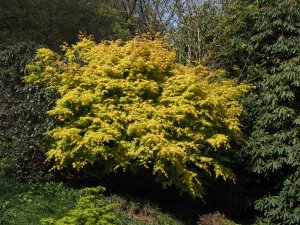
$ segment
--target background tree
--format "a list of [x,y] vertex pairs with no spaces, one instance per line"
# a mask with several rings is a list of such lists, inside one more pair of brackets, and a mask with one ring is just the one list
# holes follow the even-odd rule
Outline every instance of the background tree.
[[13,44],[22,41],[30,41],[45,45],[52,48],[56,48],[64,42],[75,42],[79,32],[83,32],[89,34],[93,34],[97,40],[123,38],[127,38],[130,34],[123,19],[120,11],[113,5],[111,1],[97,0],[90,0],[86,1],[76,0],[55,0],[51,1],[45,0],[38,1],[32,0],[3,0],[0,4],[1,15],[0,18],[0,42],[8,44]]
[[215,51],[210,59],[213,65],[232,71],[234,76],[255,84],[254,95],[246,100],[246,105],[249,113],[247,131],[250,135],[244,154],[249,160],[252,171],[261,175],[255,180],[262,180],[257,184],[266,196],[256,203],[256,208],[262,212],[268,223],[283,224],[298,224],[300,216],[299,205],[300,196],[299,157],[299,127],[298,123],[299,109],[299,87],[300,69],[299,65],[300,7],[298,1],[282,1],[278,0],[272,1],[267,0],[257,1],[238,0],[232,2],[226,11],[227,15],[220,24],[218,29],[225,27],[225,32],[220,37],[215,39],[214,47]]
[[202,62],[207,54],[209,53],[208,48],[213,39],[213,31],[217,23],[218,18],[222,15],[222,5],[220,5],[220,1],[214,0],[205,1],[199,0],[188,0],[184,1],[176,1],[175,8],[176,12],[172,28],[170,29],[169,36],[171,41],[178,50],[178,60],[183,63],[187,63],[189,64]]
[[256,34],[252,39],[256,54],[261,53],[263,57],[260,57],[261,68],[260,72],[261,80],[258,84],[259,90],[256,115],[254,122],[254,128],[249,140],[248,147],[253,166],[253,171],[265,175],[268,180],[273,184],[269,190],[269,195],[257,202],[256,208],[264,212],[264,216],[268,218],[271,222],[279,224],[298,224],[300,221],[300,211],[299,207],[300,199],[300,140],[299,117],[300,107],[299,103],[300,97],[300,16],[300,7],[299,2],[293,1],[263,1],[260,6],[260,9],[253,15],[257,22],[254,27]]
[[126,15],[126,20],[128,24],[136,34],[142,34],[146,33],[151,34],[155,36],[158,32],[163,35],[169,31],[169,27],[172,26],[173,20],[175,13],[175,5],[176,7],[175,1],[169,0],[120,0],[121,4],[119,4],[125,13]]
[[205,57],[209,52],[209,48],[208,47],[214,38],[219,35],[213,32],[218,21],[222,18],[223,10],[227,4],[227,1],[213,0],[178,0],[174,1],[168,0],[154,0],[150,1],[138,0],[122,0],[123,11],[126,12],[126,18],[129,24],[134,27],[134,31],[139,34],[146,33],[152,33],[154,36],[158,33],[167,36],[171,44],[178,49],[178,59],[180,62],[189,64],[202,62]]

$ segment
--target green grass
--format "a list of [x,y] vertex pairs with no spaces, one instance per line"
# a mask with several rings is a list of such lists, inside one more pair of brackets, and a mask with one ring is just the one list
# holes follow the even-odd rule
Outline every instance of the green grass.
[[[41,219],[50,217],[55,219],[59,219],[65,216],[70,210],[74,209],[82,193],[80,190],[67,187],[61,183],[56,183],[52,182],[36,184],[23,184],[12,181],[0,179],[0,225],[39,225]],[[159,224],[163,225],[170,224],[182,224],[174,219],[170,215],[163,213],[157,208],[149,204],[141,204],[138,202],[133,202],[127,201],[120,197],[115,195],[105,196],[103,200],[107,205],[112,204],[117,204],[118,206],[115,212],[117,215],[121,225],[131,224],[134,225],[142,225]]]
[[0,181],[0,225],[8,225],[12,224],[17,225],[31,225],[40,224],[40,218],[51,216],[57,218],[61,217],[69,210],[74,207],[80,196],[80,192],[77,190],[65,188],[64,185],[55,183],[35,184],[21,184],[5,180]]

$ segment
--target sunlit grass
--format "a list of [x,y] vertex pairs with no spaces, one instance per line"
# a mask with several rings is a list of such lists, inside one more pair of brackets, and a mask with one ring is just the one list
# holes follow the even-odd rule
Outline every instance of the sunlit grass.
[[[64,217],[70,210],[74,208],[81,195],[81,190],[66,187],[64,184],[51,182],[40,184],[22,184],[8,180],[0,180],[0,225],[35,225],[40,224],[40,219],[50,217],[56,219]],[[150,204],[141,204],[138,202],[129,202],[118,196],[114,195],[104,197],[103,201],[108,205],[113,203],[118,205],[115,213],[117,214],[121,225],[131,224],[135,225],[166,224],[180,224],[180,223],[167,214],[163,213],[156,207]]]

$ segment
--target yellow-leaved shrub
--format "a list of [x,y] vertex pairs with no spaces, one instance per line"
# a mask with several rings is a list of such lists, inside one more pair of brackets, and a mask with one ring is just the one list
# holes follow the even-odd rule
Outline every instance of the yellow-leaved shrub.
[[242,109],[236,99],[247,90],[247,85],[236,85],[233,81],[222,78],[223,72],[219,70],[213,71],[200,65],[194,68],[176,63],[176,53],[170,50],[163,40],[159,39],[136,38],[125,43],[120,41],[112,41],[96,44],[91,38],[82,36],[77,44],[71,46],[63,45],[64,55],[59,55],[48,49],[38,49],[35,62],[27,67],[30,74],[26,77],[26,82],[39,83],[56,88],[61,96],[57,101],[55,107],[48,113],[61,121],[60,125],[47,133],[53,138],[53,143],[47,154],[48,160],[54,162],[53,168],[59,170],[69,166],[80,170],[86,167],[93,168],[95,173],[107,173],[130,170],[134,168],[143,168],[154,174],[158,181],[165,187],[175,185],[183,192],[187,192],[194,197],[201,197],[203,193],[203,176],[218,177],[225,179],[235,179],[232,171],[221,163],[219,156],[229,149],[231,143],[238,140],[240,135],[239,119]]

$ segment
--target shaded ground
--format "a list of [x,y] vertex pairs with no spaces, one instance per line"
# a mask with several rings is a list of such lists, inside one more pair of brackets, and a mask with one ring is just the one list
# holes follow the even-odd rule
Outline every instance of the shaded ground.
[[[84,180],[69,180],[67,183],[72,186],[76,186],[80,185],[87,186],[95,186],[100,185],[107,188],[106,195],[114,195],[121,196],[125,201],[123,208],[132,217],[142,221],[150,222],[155,220],[155,214],[151,213],[151,208],[157,208],[161,211],[170,215],[183,224],[190,225],[196,225],[199,217],[201,215],[218,211],[224,214],[228,217],[241,224],[253,224],[254,212],[248,208],[238,205],[246,199],[239,199],[242,193],[237,193],[235,189],[231,189],[233,185],[224,183],[220,190],[220,180],[216,186],[210,186],[209,193],[207,193],[208,198],[204,200],[194,200],[186,194],[179,195],[177,188],[170,188],[167,190],[162,190],[161,186],[153,181],[153,177],[138,176],[119,174],[118,175],[110,176],[101,181],[85,177]],[[136,202],[136,204],[132,204],[132,202]]]

